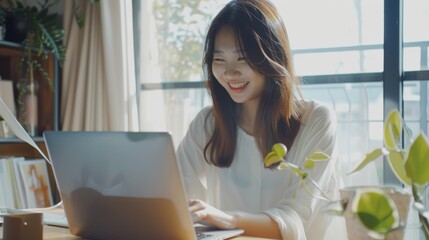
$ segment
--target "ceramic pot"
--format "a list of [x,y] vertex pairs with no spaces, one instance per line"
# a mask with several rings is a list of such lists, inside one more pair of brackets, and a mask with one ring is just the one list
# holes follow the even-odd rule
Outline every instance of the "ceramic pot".
[[[380,190],[390,197],[393,201],[397,207],[400,219],[404,226],[406,225],[409,209],[411,202],[411,195],[401,190],[389,187],[369,186],[360,186],[356,187],[349,187],[341,189],[340,190],[341,199],[348,200],[349,204],[347,205],[346,212],[346,223],[348,238],[350,240],[371,240],[379,238],[374,238],[368,235],[368,231],[359,219],[359,218],[352,213],[352,205],[353,199],[356,194],[357,190],[368,190],[375,189]],[[397,240],[404,239],[404,229],[401,229],[388,233],[385,239],[388,240]]]

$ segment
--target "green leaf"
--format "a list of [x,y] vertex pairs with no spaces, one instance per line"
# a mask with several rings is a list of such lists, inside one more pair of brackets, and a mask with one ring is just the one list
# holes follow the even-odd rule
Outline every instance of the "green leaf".
[[388,116],[385,122],[384,129],[384,138],[385,146],[390,150],[394,149],[395,150],[400,149],[400,143],[399,139],[402,129],[402,119],[398,111],[394,109]]
[[273,145],[272,149],[279,157],[283,158],[285,157],[287,152],[287,148],[284,144],[280,143],[277,143]]
[[357,215],[359,219],[366,228],[371,232],[384,236],[390,231],[395,228],[399,225],[399,215],[397,211],[396,207],[392,200],[386,195],[380,191],[373,189],[375,190],[358,191],[354,200],[353,206],[353,210]]
[[412,144],[409,150],[407,160],[405,163],[405,169],[407,176],[411,178],[413,182],[422,185],[426,184],[429,180],[429,147],[428,142],[424,135],[421,132]]
[[383,148],[378,148],[367,154],[366,155],[364,159],[349,173],[347,174],[351,174],[360,170],[365,166],[371,162],[375,160],[381,156],[390,154],[389,153],[389,151],[387,149]]
[[313,169],[315,165],[315,162],[320,161],[326,161],[330,159],[330,156],[325,153],[321,152],[314,152],[310,154],[306,157],[306,160],[303,165],[304,168]]
[[279,170],[282,170],[288,167],[284,163],[284,156],[285,158],[287,152],[287,148],[284,144],[280,143],[277,143],[272,146],[272,151],[269,152],[264,159],[264,166],[267,167],[274,167]]
[[407,185],[411,185],[411,179],[408,177],[404,167],[405,160],[404,159],[404,154],[401,150],[400,152],[393,151],[389,153],[388,158],[389,165],[396,176],[401,182]]
[[308,160],[304,162],[303,167],[309,169],[314,169],[315,163],[315,162],[311,160]]
[[314,152],[312,153],[307,156],[307,160],[316,161],[325,161],[330,159],[330,156],[323,152]]
[[288,165],[284,162],[286,161],[281,161],[283,162],[280,162],[276,168],[278,170],[284,170],[288,168]]
[[264,160],[264,165],[265,167],[269,167],[275,164],[277,164],[285,160],[276,154],[276,152],[272,151],[266,155],[266,156]]
[[286,166],[291,169],[296,175],[302,179],[304,179],[308,177],[309,175],[308,173],[302,170],[299,166],[286,162],[284,162],[288,165]]

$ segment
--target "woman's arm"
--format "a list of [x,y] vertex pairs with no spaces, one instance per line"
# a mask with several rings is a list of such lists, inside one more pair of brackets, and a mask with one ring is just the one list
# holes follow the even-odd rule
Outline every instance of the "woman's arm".
[[267,215],[263,213],[250,213],[238,211],[230,212],[224,212],[214,207],[203,201],[196,199],[191,199],[189,202],[189,209],[194,222],[198,222],[202,221],[206,223],[222,229],[243,229],[246,236],[262,237],[276,239],[281,239],[282,237],[277,223]]

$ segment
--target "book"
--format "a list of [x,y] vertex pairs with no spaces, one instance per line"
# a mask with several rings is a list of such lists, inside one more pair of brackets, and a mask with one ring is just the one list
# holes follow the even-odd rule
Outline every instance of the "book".
[[23,209],[28,207],[27,205],[27,201],[24,188],[24,184],[21,173],[20,172],[19,166],[19,162],[24,161],[24,157],[15,157],[10,159],[10,163],[13,170],[14,179],[13,183],[15,196],[15,200],[16,208],[19,209]]
[[13,90],[13,82],[10,80],[0,80],[0,98],[4,101],[6,105],[10,110],[12,114],[16,116],[16,110],[14,97]]
[[[15,170],[15,178],[19,189],[19,184],[23,190],[19,190],[17,191],[24,193],[19,195],[25,199],[21,201],[21,206],[28,208],[35,208],[39,205],[42,207],[51,206],[53,201],[52,199],[51,190],[48,174],[46,163],[47,161],[50,165],[51,162],[28,134],[17,120],[3,100],[0,97],[0,115],[7,123],[11,130],[18,138],[32,146],[45,160],[26,161],[20,160],[14,160],[18,162],[13,164],[14,168],[18,168],[19,172]],[[38,186],[33,183],[44,183]],[[34,167],[26,166],[32,163]],[[28,172],[30,169],[34,169],[32,171]],[[41,197],[38,195],[41,191]],[[14,166],[16,163],[19,167]],[[3,161],[0,158],[0,163]],[[21,181],[18,185],[19,179]],[[2,192],[6,191],[4,188]]]
[[8,158],[1,158],[0,161],[0,183],[2,186],[3,192],[1,193],[3,196],[4,204],[5,205],[1,207],[11,208],[15,208],[15,197],[13,189],[13,181],[12,183],[13,176],[13,172],[10,170]]
[[[14,97],[13,90],[13,82],[10,80],[0,80],[0,97],[4,102],[8,108],[9,108],[11,113],[16,116],[16,110]],[[0,138],[13,137],[14,137],[14,135],[12,131],[10,131],[9,127],[6,123],[5,121],[0,121]]]
[[48,172],[46,163],[44,159],[38,159],[34,160],[18,161],[20,172],[23,182],[24,190],[26,198],[27,206],[29,208],[39,208],[48,207],[53,205],[53,201],[51,193],[51,188],[49,180]]
[[[5,208],[6,206],[5,201],[5,197],[3,188],[3,184],[1,182],[0,185],[0,208]],[[0,175],[0,179],[1,181],[1,177]],[[1,158],[0,160],[1,162]],[[1,221],[1,217],[0,219]]]

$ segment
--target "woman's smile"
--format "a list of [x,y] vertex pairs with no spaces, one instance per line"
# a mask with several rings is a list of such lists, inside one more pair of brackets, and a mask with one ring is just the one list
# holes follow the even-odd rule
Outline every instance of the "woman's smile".
[[244,91],[249,82],[229,82],[228,84],[230,88],[231,91],[236,92],[240,92]]

